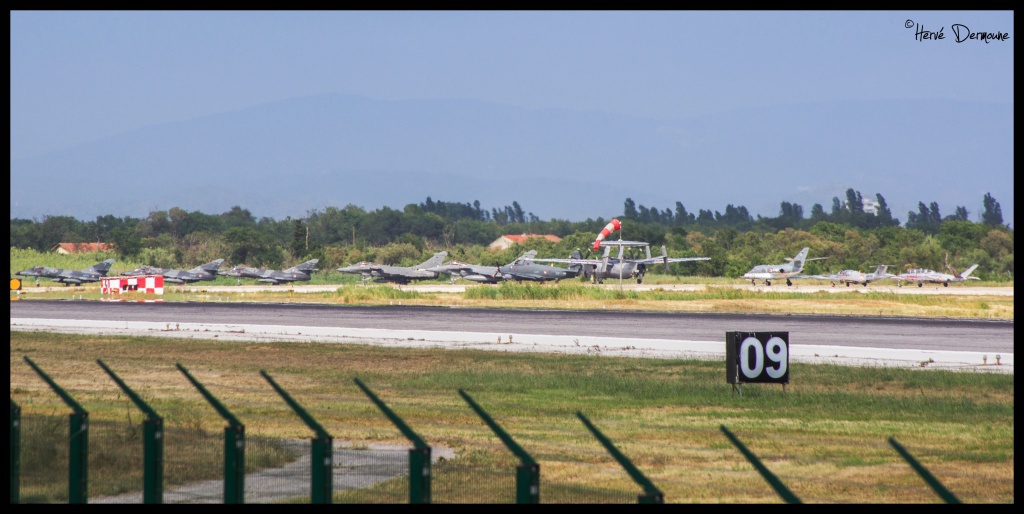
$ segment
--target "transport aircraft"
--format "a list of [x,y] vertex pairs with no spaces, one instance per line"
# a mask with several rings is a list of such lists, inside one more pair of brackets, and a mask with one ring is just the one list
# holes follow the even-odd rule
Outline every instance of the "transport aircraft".
[[218,274],[224,276],[232,276],[237,278],[240,285],[242,278],[253,278],[262,283],[268,283],[275,285],[297,281],[309,281],[311,278],[311,273],[319,270],[315,266],[319,259],[312,259],[299,265],[283,270],[277,270],[254,268],[242,266],[238,266],[226,271],[219,271]]
[[218,275],[218,270],[225,259],[218,259],[189,270],[167,269],[142,265],[132,271],[121,272],[122,277],[123,276],[163,275],[165,282],[180,284],[185,284],[200,281],[213,281]]
[[386,265],[363,261],[346,267],[336,268],[338,272],[362,275],[363,282],[372,278],[376,282],[388,282],[407,285],[410,281],[436,279],[439,275],[439,271],[432,269],[442,264],[447,254],[446,250],[434,254],[431,258],[419,264],[409,267]]
[[807,278],[799,274],[803,271],[805,261],[826,259],[827,257],[807,259],[809,248],[805,247],[793,258],[785,258],[789,262],[785,264],[767,264],[754,266],[752,269],[742,276],[742,278],[751,280],[752,285],[756,285],[754,280],[764,280],[767,286],[771,286],[771,280],[780,279],[786,279],[787,286],[792,285],[790,278]]
[[36,277],[36,285],[38,286],[39,278],[50,278],[54,282],[63,283],[66,287],[72,285],[79,285],[90,282],[97,282],[102,278],[106,276],[111,266],[115,261],[114,259],[109,259],[82,270],[72,270],[40,266],[36,266],[29,269],[16,272],[16,275],[25,276],[32,276]]
[[961,274],[947,264],[950,274],[943,273],[928,269],[912,269],[904,273],[891,277],[898,281],[898,286],[902,287],[903,282],[917,283],[919,287],[923,287],[924,282],[933,283],[941,283],[945,288],[951,283],[958,283],[970,280],[980,280],[979,277],[971,276],[971,273],[980,265],[976,264],[972,265]]
[[[667,257],[666,247],[662,245],[662,256],[652,258],[649,243],[638,241],[607,241],[600,237],[595,242],[595,248],[604,247],[603,257],[599,259],[587,259],[574,257],[578,252],[571,259],[533,259],[537,262],[548,262],[567,263],[571,265],[581,265],[584,277],[588,278],[593,282],[602,283],[606,279],[636,279],[637,284],[641,284],[649,266],[659,264],[663,264],[668,273],[668,263],[710,260],[710,257],[697,257],[671,258]],[[642,249],[645,254],[646,258],[630,258],[625,255],[627,249]],[[617,248],[616,256],[611,256],[611,248]]]
[[[864,273],[857,270],[844,270],[835,274],[827,275],[812,275],[808,277],[813,278],[831,281],[834,288],[837,283],[845,283],[848,288],[851,283],[861,284],[866,287],[870,283],[878,280],[897,277],[894,274],[886,273],[887,265],[879,265],[873,273]],[[794,276],[793,278],[807,278],[807,277]]]
[[[533,261],[537,250],[528,251],[511,263],[499,266],[498,270],[503,280],[512,281],[553,281],[557,282],[565,278],[573,278],[579,275],[583,269],[582,264],[571,264],[568,269],[545,264],[539,264]],[[578,260],[582,258],[580,251],[576,249],[570,257]]]

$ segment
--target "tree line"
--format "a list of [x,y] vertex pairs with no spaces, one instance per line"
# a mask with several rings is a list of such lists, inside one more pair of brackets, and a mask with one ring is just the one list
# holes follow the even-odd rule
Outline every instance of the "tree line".
[[[365,259],[404,265],[416,264],[438,249],[447,249],[453,258],[484,264],[504,263],[517,257],[518,247],[500,253],[488,252],[486,246],[504,234],[553,234],[564,238],[560,244],[535,239],[530,244],[545,256],[568,255],[575,248],[588,249],[595,236],[611,218],[589,218],[584,221],[542,220],[516,203],[500,208],[483,208],[478,201],[462,203],[427,199],[422,203],[405,205],[401,210],[385,207],[370,211],[354,205],[310,210],[304,218],[258,218],[240,205],[218,215],[180,209],[151,211],[145,218],[102,216],[87,222],[68,216],[47,216],[40,220],[10,219],[11,247],[48,251],[60,242],[112,242],[119,256],[162,267],[189,267],[223,257],[230,263],[275,268],[292,265],[310,258],[320,258],[322,270]],[[811,246],[813,255],[830,257],[809,265],[809,270],[861,269],[878,264],[944,269],[945,257],[962,266],[979,262],[982,276],[1008,280],[1013,274],[1013,229],[1003,224],[1000,205],[989,193],[984,196],[980,223],[971,222],[965,207],[956,206],[952,215],[941,216],[937,202],[920,203],[918,212],[909,211],[903,227],[879,193],[868,212],[861,192],[848,189],[844,201],[834,196],[830,211],[815,203],[805,218],[803,206],[783,200],[777,217],[752,216],[744,206],[727,205],[722,212],[700,209],[693,214],[680,201],[672,208],[645,207],[626,197],[621,215],[623,238],[648,241],[655,247],[665,245],[672,256],[709,256],[711,261],[674,266],[677,273],[737,277],[755,264],[772,263],[793,255],[793,248]]]

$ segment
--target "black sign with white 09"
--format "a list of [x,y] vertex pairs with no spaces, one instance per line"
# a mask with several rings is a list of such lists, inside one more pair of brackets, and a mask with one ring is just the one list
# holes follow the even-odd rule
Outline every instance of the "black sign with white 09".
[[789,332],[726,332],[726,348],[727,382],[732,384],[745,383],[789,383]]

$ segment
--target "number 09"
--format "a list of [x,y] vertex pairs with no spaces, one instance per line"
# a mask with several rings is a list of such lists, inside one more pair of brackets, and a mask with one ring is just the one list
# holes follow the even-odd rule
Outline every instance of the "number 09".
[[[783,340],[778,337],[772,337],[765,343],[763,349],[760,341],[754,337],[747,337],[740,345],[739,349],[740,361],[740,369],[744,376],[753,379],[758,377],[765,371],[770,377],[776,379],[784,376],[787,370],[788,350]],[[776,365],[765,367],[765,358]],[[753,349],[753,362],[751,362],[751,349]]]

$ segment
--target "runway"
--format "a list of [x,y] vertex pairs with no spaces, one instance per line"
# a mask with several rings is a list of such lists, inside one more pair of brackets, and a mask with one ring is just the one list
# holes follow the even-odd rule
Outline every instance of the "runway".
[[32,300],[11,303],[11,330],[32,330],[121,335],[145,335],[202,339],[261,341],[301,341],[378,344],[398,347],[443,348],[611,355],[628,357],[724,359],[726,331],[789,331],[792,361],[801,362],[1013,373],[1013,321],[946,320],[882,317],[710,314],[621,311],[553,311],[394,306],[366,307],[333,305],[185,303],[146,304]]

